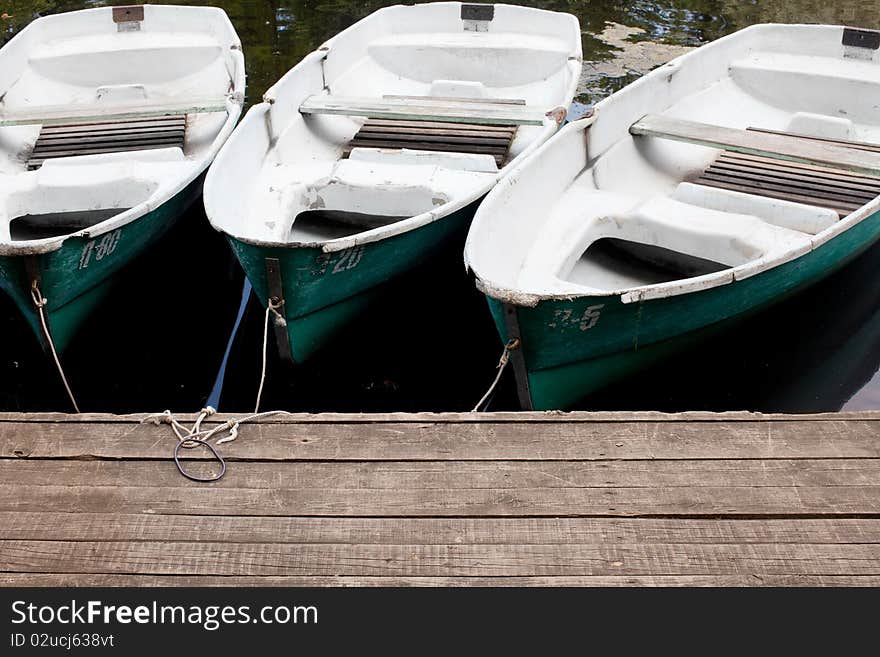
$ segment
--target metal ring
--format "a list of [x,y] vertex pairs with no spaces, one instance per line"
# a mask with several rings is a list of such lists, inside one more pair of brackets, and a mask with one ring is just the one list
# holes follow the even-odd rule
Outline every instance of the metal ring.
[[[176,466],[181,475],[195,482],[207,483],[216,481],[223,477],[226,472],[227,466],[226,462],[214,446],[204,440],[190,437],[179,441],[175,446],[173,455]],[[218,474],[208,477],[201,477],[188,473],[181,464],[179,456],[180,449],[187,443],[193,443],[202,445],[208,448],[221,465],[221,469]]]

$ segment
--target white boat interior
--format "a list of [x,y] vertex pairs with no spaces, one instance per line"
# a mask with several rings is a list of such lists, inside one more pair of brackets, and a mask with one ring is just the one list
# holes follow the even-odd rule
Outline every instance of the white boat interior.
[[592,117],[568,125],[511,173],[483,202],[472,225],[464,255],[484,291],[499,298],[532,306],[542,298],[617,295],[625,302],[680,294],[742,279],[803,255],[878,210],[880,201],[880,33],[817,25],[761,25],[750,27],[691,52],[659,68],[598,104]]
[[241,111],[245,83],[244,62],[238,37],[224,11],[213,8],[146,5],[142,7],[98,8],[47,16],[34,21],[0,49],[0,254],[9,255],[54,251],[71,235],[100,235],[135,220],[178,193],[205,170],[236,123]]
[[252,108],[219,155],[206,180],[205,203],[209,219],[216,228],[249,243],[290,246],[317,245],[330,252],[404,232],[446,216],[485,194],[497,181],[500,171],[555,133],[573,97],[581,66],[581,37],[577,19],[570,15],[507,5],[473,5],[447,2],[383,8],[347,29],[307,56],[266,92],[263,103]]

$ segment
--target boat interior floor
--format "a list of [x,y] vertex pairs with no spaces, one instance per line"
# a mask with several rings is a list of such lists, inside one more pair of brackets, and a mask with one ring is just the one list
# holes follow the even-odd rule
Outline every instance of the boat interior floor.
[[28,170],[39,168],[46,160],[64,157],[176,147],[184,149],[187,118],[185,113],[161,117],[128,119],[107,121],[75,122],[64,124],[42,126],[27,163]]
[[391,150],[357,147],[350,151],[348,158],[335,161],[274,165],[255,194],[251,217],[253,226],[260,229],[259,239],[289,243],[318,243],[378,229],[428,212],[440,211],[442,205],[477,194],[498,175],[496,159],[489,153],[478,154],[413,150]]
[[474,123],[460,123],[419,120],[367,119],[344,151],[347,156],[354,148],[407,149],[415,149],[425,151],[489,154],[495,159],[497,167],[501,168],[507,160],[510,148],[518,126],[497,126]]

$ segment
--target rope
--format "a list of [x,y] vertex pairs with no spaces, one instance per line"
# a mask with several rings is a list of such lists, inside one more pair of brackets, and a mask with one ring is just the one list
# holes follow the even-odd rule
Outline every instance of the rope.
[[[192,427],[188,428],[179,422],[169,410],[146,416],[140,423],[150,423],[158,426],[164,424],[170,425],[178,440],[174,450],[174,459],[177,469],[184,477],[197,482],[211,482],[219,480],[225,473],[227,468],[225,460],[216,448],[216,446],[233,441],[238,437],[240,425],[270,416],[289,413],[285,411],[269,411],[261,413],[255,413],[242,418],[229,420],[211,429],[202,429],[201,424],[208,417],[217,413],[216,409],[209,406],[202,409]],[[191,449],[199,446],[207,447],[211,451],[213,456],[221,465],[220,471],[216,474],[204,478],[186,471],[179,459],[180,449]],[[215,445],[211,445],[209,441],[216,436],[225,432],[229,434],[217,439]]]
[[65,389],[74,409],[77,414],[81,413],[79,407],[72,391],[69,385],[54,344],[48,325],[45,312],[45,306],[48,300],[41,293],[37,279],[33,279],[31,289],[31,297],[39,316],[44,338],[48,344],[58,372]]
[[517,337],[508,341],[504,348],[502,355],[497,366],[497,373],[493,382],[487,391],[472,410],[472,412],[479,412],[483,406],[493,394],[509,361],[510,352],[520,347],[520,341]]
[[277,326],[286,326],[286,320],[277,310],[283,306],[283,301],[279,301],[276,297],[269,297],[265,316],[262,355],[262,365],[260,381],[257,394],[254,413],[258,413],[265,381],[267,368],[267,351],[270,314],[274,313],[276,317],[275,322]]
[[[228,465],[216,447],[220,445],[235,440],[239,434],[240,425],[270,416],[289,413],[285,411],[273,411],[259,412],[260,404],[267,371],[267,351],[270,315],[274,314],[276,326],[286,326],[286,320],[278,310],[284,304],[275,297],[270,297],[265,314],[262,359],[262,368],[254,413],[239,419],[232,419],[209,430],[201,428],[202,421],[218,412],[210,405],[201,410],[192,427],[188,428],[177,420],[169,410],[147,416],[140,422],[158,425],[165,424],[170,425],[178,440],[173,452],[175,464],[181,475],[193,481],[206,483],[216,481],[225,475]],[[210,450],[215,460],[219,462],[221,467],[218,473],[205,477],[192,474],[185,469],[179,458],[180,450],[194,448],[202,445]],[[210,444],[209,440],[224,432],[229,433],[218,439],[214,445]]]

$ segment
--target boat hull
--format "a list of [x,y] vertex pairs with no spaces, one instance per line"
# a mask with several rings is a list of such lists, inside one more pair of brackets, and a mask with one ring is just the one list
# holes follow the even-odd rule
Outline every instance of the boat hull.
[[72,237],[64,241],[60,249],[36,255],[0,256],[0,288],[10,296],[42,345],[46,347],[39,319],[31,297],[31,282],[37,275],[43,297],[47,300],[46,313],[55,348],[60,352],[67,347],[79,328],[92,311],[99,305],[109,289],[113,277],[121,268],[156,242],[200,195],[203,176],[199,177],[158,207],[127,224],[97,237]]
[[[880,237],[880,215],[878,211],[803,256],[748,278],[697,292],[624,304],[618,296],[594,296],[543,300],[533,307],[509,305],[498,299],[487,297],[499,333],[505,344],[517,330],[520,338],[520,351],[513,359],[521,358],[517,384],[522,406],[542,410],[567,408],[598,389],[623,378],[683,348],[707,331],[767,307],[823,279],[862,253]],[[821,321],[822,308],[817,308],[817,321]]]
[[283,312],[287,325],[287,334],[293,361],[304,362],[343,328],[359,316],[393,279],[411,270],[455,240],[463,243],[468,226],[479,204],[478,200],[446,216],[407,232],[340,251],[326,252],[319,247],[299,246],[260,246],[227,237],[262,306],[266,308],[270,295],[266,259],[278,259],[284,303]]

